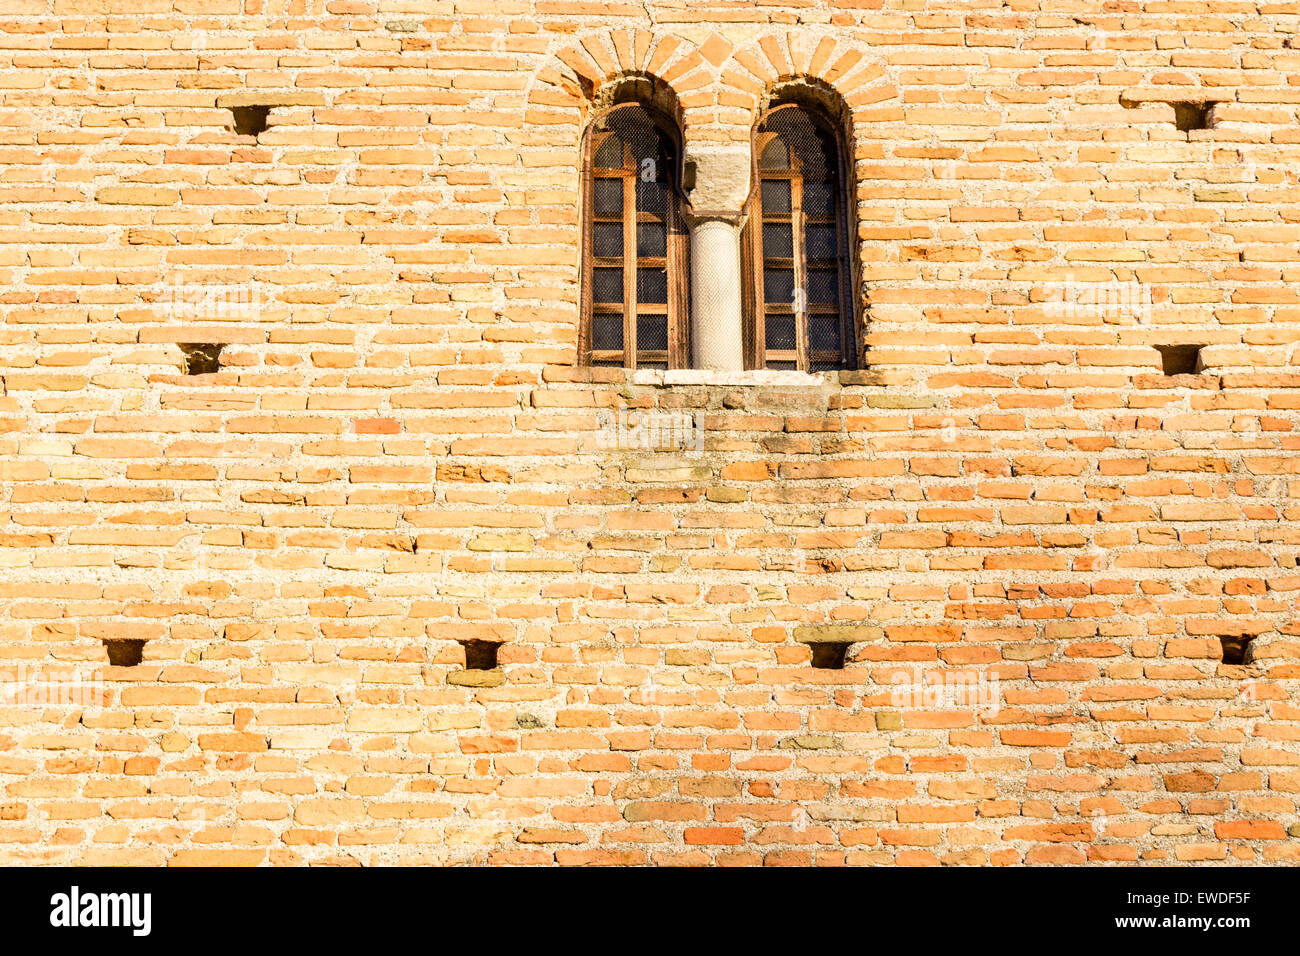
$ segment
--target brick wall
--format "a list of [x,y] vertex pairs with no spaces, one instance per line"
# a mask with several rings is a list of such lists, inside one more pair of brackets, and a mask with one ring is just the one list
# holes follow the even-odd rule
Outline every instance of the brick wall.
[[[1300,288],[1300,8],[1223,3],[995,5],[825,0],[783,4],[690,3],[0,0],[0,673],[0,855],[6,862],[133,864],[629,863],[866,864],[1294,861],[1298,856],[1300,591]],[[679,97],[686,145],[746,142],[766,90],[792,76],[824,81],[851,106],[867,351],[861,371],[815,376],[664,377],[576,367],[579,137],[603,86],[637,71],[660,77]],[[1202,345],[1194,374],[1165,375],[1157,345]],[[265,133],[236,133],[234,109],[252,106],[270,106]],[[811,666],[826,641],[847,645],[842,669]],[[1243,664],[1223,663],[1223,639],[1251,636]],[[495,668],[466,669],[483,642],[500,642]],[[193,344],[224,345],[212,373]]]

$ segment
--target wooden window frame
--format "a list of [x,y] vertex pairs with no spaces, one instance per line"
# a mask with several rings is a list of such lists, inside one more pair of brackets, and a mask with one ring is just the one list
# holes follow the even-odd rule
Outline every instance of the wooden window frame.
[[[774,106],[761,116],[753,132],[753,185],[742,238],[742,265],[746,288],[744,316],[746,365],[752,369],[764,369],[771,363],[793,363],[797,370],[806,372],[833,362],[836,369],[855,369],[860,351],[858,289],[854,221],[850,199],[850,167],[845,150],[847,136],[817,107],[799,101]],[[806,254],[806,227],[811,220],[803,207],[804,179],[793,154],[786,169],[763,170],[762,153],[778,135],[765,129],[773,115],[786,110],[801,111],[834,142],[829,161],[834,164],[835,186],[832,197],[832,216],[811,218],[812,225],[833,225],[837,252],[833,259],[809,261]],[[809,315],[839,313],[839,354],[830,351],[812,352],[809,339]],[[766,349],[766,317],[777,311],[794,315],[796,342],[793,350]],[[807,271],[833,267],[836,271],[837,305],[810,303],[807,299]],[[765,280],[767,267],[792,270],[796,297],[787,307],[766,301]],[[764,256],[763,222],[790,223],[792,246],[790,258]],[[790,213],[764,213],[762,183],[779,180],[790,183]]]
[[[683,368],[689,365],[689,236],[685,216],[686,200],[680,188],[681,138],[674,124],[656,108],[639,100],[612,106],[589,124],[583,151],[582,247],[579,352],[583,365],[620,366],[630,370],[649,364],[655,367]],[[662,174],[667,177],[663,217],[636,208],[636,185],[641,172],[629,146],[625,145],[622,167],[594,167],[595,158],[608,133],[608,121],[618,110],[639,108],[649,115],[659,133],[667,137],[674,153]],[[621,310],[623,319],[623,348],[619,350],[595,350],[593,342],[594,314]],[[637,348],[637,315],[666,315],[667,350],[652,350]],[[594,269],[598,268],[621,268],[623,272],[623,303],[595,303]],[[667,289],[666,303],[638,303],[637,274],[640,268],[661,269],[666,273]],[[622,256],[597,258],[594,247],[594,229],[597,222],[623,222]],[[639,256],[637,245],[637,224],[644,221],[663,222],[666,233],[664,256]],[[594,199],[596,180],[620,180],[622,184],[622,209],[618,216],[596,214]]]

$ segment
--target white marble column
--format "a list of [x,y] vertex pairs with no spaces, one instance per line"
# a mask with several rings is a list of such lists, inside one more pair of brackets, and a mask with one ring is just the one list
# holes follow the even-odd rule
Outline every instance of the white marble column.
[[718,218],[698,221],[691,228],[691,332],[693,368],[700,369],[740,370],[744,368],[742,309],[740,225],[736,222]]

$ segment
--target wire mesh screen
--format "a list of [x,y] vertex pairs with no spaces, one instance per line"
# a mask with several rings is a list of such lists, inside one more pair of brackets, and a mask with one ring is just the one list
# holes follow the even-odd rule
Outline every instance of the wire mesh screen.
[[817,371],[846,367],[851,341],[851,303],[848,290],[847,225],[837,137],[799,104],[773,108],[760,125],[756,137],[759,183],[746,230],[747,267],[758,278],[750,305],[754,362],[766,368]]
[[600,120],[593,131],[588,175],[589,217],[587,237],[589,281],[590,360],[592,364],[638,368],[666,368],[683,362],[685,347],[685,242],[676,186],[677,144],[660,119],[638,103],[616,107]]

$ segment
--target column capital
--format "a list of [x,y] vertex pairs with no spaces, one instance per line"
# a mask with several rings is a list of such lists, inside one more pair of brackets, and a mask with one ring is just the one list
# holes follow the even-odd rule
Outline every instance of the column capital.
[[748,144],[688,144],[684,154],[685,171],[690,203],[696,216],[711,218],[727,218],[740,215],[735,211],[743,209],[749,195],[752,175],[752,157]]

